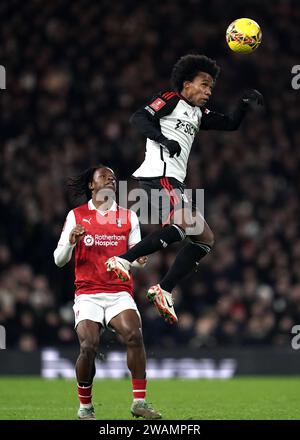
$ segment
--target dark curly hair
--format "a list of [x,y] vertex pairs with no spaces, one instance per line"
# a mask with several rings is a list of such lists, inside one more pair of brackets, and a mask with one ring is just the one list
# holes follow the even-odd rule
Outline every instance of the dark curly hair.
[[180,58],[174,66],[172,71],[171,78],[171,82],[174,89],[179,92],[182,90],[184,81],[192,81],[196,77],[199,72],[205,72],[211,75],[215,82],[220,71],[220,67],[217,65],[215,60],[211,59],[204,55],[189,54]]
[[111,168],[103,164],[99,164],[99,165],[91,167],[87,169],[80,174],[69,178],[67,184],[68,188],[72,194],[72,198],[76,200],[84,195],[88,201],[91,198],[92,192],[89,187],[89,183],[93,182],[93,178],[95,171],[101,168]]

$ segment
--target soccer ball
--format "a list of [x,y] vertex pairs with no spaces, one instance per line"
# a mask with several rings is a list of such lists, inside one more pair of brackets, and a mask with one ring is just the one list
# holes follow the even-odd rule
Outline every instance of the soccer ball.
[[226,33],[226,40],[229,48],[235,52],[242,53],[249,53],[255,51],[260,44],[262,40],[262,33],[259,25],[254,20],[247,18],[239,18],[232,22],[228,27]]

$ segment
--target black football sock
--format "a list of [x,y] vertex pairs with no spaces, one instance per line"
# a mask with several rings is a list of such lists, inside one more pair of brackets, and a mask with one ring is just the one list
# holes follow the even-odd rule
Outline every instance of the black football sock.
[[210,252],[211,246],[199,242],[197,243],[189,243],[181,249],[177,255],[175,260],[173,264],[163,279],[160,283],[161,288],[167,291],[167,292],[171,292],[172,290],[180,280],[193,271],[197,270],[198,265],[200,260]]
[[131,262],[142,256],[146,256],[166,247],[172,243],[179,241],[184,240],[186,236],[184,230],[180,227],[176,225],[170,225],[152,233],[148,235],[133,247],[125,253],[119,256]]

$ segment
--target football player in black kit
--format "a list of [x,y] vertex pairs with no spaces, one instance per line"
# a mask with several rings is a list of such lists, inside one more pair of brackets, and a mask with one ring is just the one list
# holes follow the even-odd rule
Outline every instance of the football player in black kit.
[[215,61],[203,55],[188,55],[181,57],[173,68],[171,78],[173,90],[160,93],[142,108],[135,112],[131,118],[131,124],[147,138],[145,160],[133,174],[134,178],[138,179],[140,187],[146,191],[149,201],[151,189],[161,189],[166,198],[158,205],[152,203],[152,209],[158,209],[162,228],[149,234],[135,246],[122,255],[110,258],[106,263],[107,271],[113,271],[118,277],[128,279],[132,262],[141,256],[148,255],[165,247],[172,243],[188,239],[184,247],[179,251],[173,264],[160,283],[149,288],[147,296],[154,304],[163,318],[170,323],[178,322],[173,303],[172,290],[181,279],[196,269],[200,260],[210,252],[215,240],[213,233],[201,214],[193,204],[188,203],[184,194],[184,182],[190,152],[197,130],[237,130],[249,108],[263,105],[263,96],[256,90],[246,91],[239,100],[234,111],[225,115],[209,110],[206,105],[210,97],[220,69]]

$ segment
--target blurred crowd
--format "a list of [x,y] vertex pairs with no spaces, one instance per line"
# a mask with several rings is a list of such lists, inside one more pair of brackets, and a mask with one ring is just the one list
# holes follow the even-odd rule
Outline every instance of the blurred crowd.
[[[59,269],[54,265],[53,255],[67,211],[75,206],[67,193],[66,178],[100,162],[113,168],[120,179],[128,179],[143,159],[145,141],[128,123],[130,115],[157,91],[169,88],[170,70],[179,57],[190,52],[204,53],[216,59],[222,70],[209,107],[221,111],[231,109],[244,89],[257,88],[265,97],[266,107],[263,112],[249,114],[238,132],[200,132],[192,149],[186,183],[188,188],[205,188],[205,216],[216,236],[215,249],[201,264],[198,273],[183,281],[175,290],[175,308],[179,318],[178,326],[168,326],[145,298],[146,289],[160,279],[175,258],[177,246],[151,256],[147,269],[135,272],[135,295],[142,315],[146,348],[183,346],[189,348],[227,346],[290,345],[292,325],[300,324],[300,243],[299,222],[300,162],[298,110],[299,92],[291,88],[291,67],[299,62],[298,53],[300,7],[297,2],[285,0],[272,2],[249,0],[238,2],[190,0],[175,2],[171,0],[142,2],[136,0],[89,2],[82,0],[66,1],[12,0],[0,4],[1,30],[0,60],[6,69],[6,90],[1,90],[0,211],[0,323],[6,327],[8,346],[28,351],[45,346],[70,346],[77,343],[73,325],[73,283],[72,266]],[[247,15],[262,24],[263,42],[257,52],[247,56],[230,53],[223,36],[230,21]],[[129,180],[129,190],[136,184]],[[142,233],[150,232],[145,226]]]

